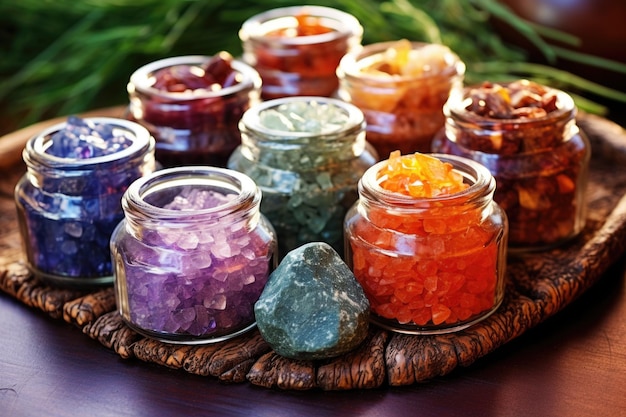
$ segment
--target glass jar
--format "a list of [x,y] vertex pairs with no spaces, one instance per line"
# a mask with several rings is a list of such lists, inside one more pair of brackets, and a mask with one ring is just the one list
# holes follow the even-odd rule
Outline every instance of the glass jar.
[[506,261],[507,220],[505,213],[492,199],[496,183],[486,168],[471,160],[449,155],[430,154],[443,162],[451,164],[469,186],[463,191],[431,197],[418,198],[387,190],[379,184],[378,174],[387,162],[379,162],[366,172],[359,183],[359,200],[346,215],[345,226],[346,248],[346,261],[362,286],[370,302],[372,322],[382,327],[399,333],[416,334],[432,334],[458,331],[484,319],[494,312],[503,301]]
[[95,117],[83,119],[70,117],[67,121],[50,127],[28,140],[22,155],[28,170],[16,185],[15,196],[20,230],[28,267],[32,273],[42,281],[58,285],[87,287],[113,284],[111,259],[108,242],[113,230],[123,217],[121,199],[128,186],[136,179],[155,170],[154,140],[146,129],[135,123],[121,119]]
[[258,70],[262,79],[262,98],[266,100],[290,96],[331,96],[336,93],[338,85],[336,70],[341,58],[349,51],[361,43],[363,28],[355,17],[347,13],[328,7],[307,5],[273,9],[254,16],[244,22],[239,32],[244,51],[243,60]]
[[316,241],[326,242],[341,254],[343,253],[343,219],[347,210],[357,200],[357,184],[360,177],[377,159],[377,155],[365,140],[364,120],[362,112],[354,106],[336,99],[319,97],[291,97],[266,101],[250,108],[244,115],[241,121],[242,145],[233,152],[228,164],[229,168],[245,173],[253,179],[261,189],[263,194],[261,209],[277,231],[280,257],[303,244]]
[[448,48],[442,45],[403,41],[392,41],[367,45],[344,56],[337,71],[340,82],[338,97],[355,105],[361,109],[365,115],[367,126],[367,139],[376,149],[381,158],[388,158],[391,152],[398,150],[403,154],[418,152],[429,152],[433,137],[444,125],[443,107],[452,92],[462,88],[465,69],[464,63]]
[[276,243],[275,232],[259,210],[261,193],[250,177],[221,167],[170,167],[133,182],[121,201],[126,215],[111,237],[111,253],[115,263],[115,285],[118,310],[126,323],[140,334],[170,343],[197,344],[217,342],[234,337],[255,327],[253,306],[262,292],[269,275],[276,266]]
[[[587,138],[578,128],[575,118],[577,109],[571,96],[561,91],[523,80],[500,85],[489,83],[467,88],[461,97],[451,98],[446,107],[447,122],[433,143],[434,151],[468,157],[486,166],[497,180],[495,199],[507,213],[510,222],[509,251],[514,253],[549,249],[564,243],[578,235],[584,227],[586,219],[585,197],[591,148]],[[517,106],[511,100],[522,103]],[[491,107],[498,110],[486,110]]]
[[[226,52],[212,56],[183,56],[168,58],[152,62],[136,70],[131,76],[127,88],[130,101],[127,118],[145,126],[156,139],[156,158],[165,167],[188,165],[209,165],[225,167],[228,157],[241,141],[237,125],[242,115],[251,105],[259,100],[261,81],[258,73],[251,67],[243,62],[232,59]],[[213,77],[208,77],[211,71],[215,73]]]

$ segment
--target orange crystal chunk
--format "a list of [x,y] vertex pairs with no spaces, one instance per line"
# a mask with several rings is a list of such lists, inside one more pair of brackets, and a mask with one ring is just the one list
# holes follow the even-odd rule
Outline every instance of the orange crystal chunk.
[[[353,272],[363,287],[374,313],[383,318],[420,326],[454,325],[471,320],[494,307],[498,280],[499,228],[491,223],[485,224],[482,220],[482,207],[453,206],[443,209],[435,205],[432,209],[414,214],[400,213],[372,206],[367,217],[357,217],[351,228],[350,238]],[[394,152],[378,174],[379,185],[384,189],[420,199],[436,197],[465,190],[468,186],[450,164],[428,155],[416,154],[404,156]]]
[[390,155],[386,166],[381,169],[378,175],[381,187],[387,190],[418,198],[430,198],[438,196],[451,194],[465,190],[468,186],[463,180],[462,175],[454,171],[452,165],[441,161],[434,157],[419,153],[411,155],[401,156],[399,151],[394,151]]
[[364,73],[380,77],[407,76],[419,77],[442,72],[449,64],[450,49],[444,45],[432,44],[424,44],[417,48],[407,39],[403,39],[395,42],[371,63],[360,70]]
[[284,28],[270,32],[265,36],[293,37],[318,35],[331,32],[335,29],[323,25],[321,19],[317,17],[303,13],[294,16],[298,24],[294,27]]

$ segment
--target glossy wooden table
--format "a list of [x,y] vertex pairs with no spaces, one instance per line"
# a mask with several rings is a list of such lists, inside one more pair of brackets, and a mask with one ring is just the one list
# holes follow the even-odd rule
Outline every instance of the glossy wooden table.
[[[292,416],[538,416],[626,416],[626,257],[611,268],[600,281],[577,300],[542,324],[476,362],[471,367],[458,369],[451,374],[428,382],[405,387],[343,392],[303,391],[284,391],[261,388],[248,384],[226,385],[210,377],[201,377],[135,360],[124,360],[62,320],[55,320],[0,292],[0,417],[43,416]],[[20,158],[15,152],[4,152],[4,159]],[[10,197],[11,189],[0,189],[3,198]]]

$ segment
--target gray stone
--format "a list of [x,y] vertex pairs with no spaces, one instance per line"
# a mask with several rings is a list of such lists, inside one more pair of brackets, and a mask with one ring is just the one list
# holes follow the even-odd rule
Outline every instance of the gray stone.
[[302,246],[289,252],[271,275],[265,288],[255,306],[256,321],[261,334],[268,344],[280,355],[290,358],[306,360],[329,358],[351,351],[359,345],[367,335],[369,324],[369,303],[360,285],[349,268],[330,245],[320,242],[314,242]]

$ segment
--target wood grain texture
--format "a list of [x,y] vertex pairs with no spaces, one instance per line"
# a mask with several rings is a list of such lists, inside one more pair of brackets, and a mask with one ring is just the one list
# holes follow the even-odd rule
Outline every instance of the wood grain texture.
[[126,326],[121,317],[116,311],[103,314],[93,321],[86,324],[82,329],[83,332],[93,339],[98,341],[105,347],[114,351],[122,358],[127,359],[134,357],[134,350],[133,346],[135,342],[141,339],[139,335],[127,326]]
[[335,391],[409,385],[430,380],[470,365],[554,315],[591,288],[607,269],[626,252],[626,133],[618,126],[600,117],[581,115],[579,124],[592,140],[593,152],[587,199],[588,211],[586,229],[577,239],[558,249],[508,258],[506,295],[502,305],[494,314],[482,322],[461,332],[446,335],[416,336],[389,333],[373,327],[366,341],[356,350],[340,357],[324,361],[297,361],[279,356],[264,342],[256,330],[232,340],[204,346],[186,346],[172,345],[140,337],[125,325],[110,303],[110,294],[85,293],[48,287],[35,281],[23,265],[23,254],[14,240],[19,237],[11,195],[0,199],[0,289],[27,305],[60,319],[67,313],[66,320],[82,328],[83,332],[126,359],[135,359],[231,383],[247,382],[257,386],[287,390],[318,390]]
[[342,390],[375,388],[384,384],[387,375],[384,358],[385,352],[385,347],[388,337],[388,332],[373,328],[366,339],[359,348],[351,352],[318,367],[316,380],[318,387],[324,390]]
[[316,387],[316,378],[315,365],[313,361],[297,360],[291,359],[278,355],[274,351],[270,351],[257,360],[250,370],[247,376],[247,380],[256,385],[268,388],[275,388],[291,390],[308,390]]
[[64,303],[63,308],[63,319],[69,323],[73,323],[81,327],[89,323],[104,314],[113,311],[116,307],[115,293],[112,286],[104,289],[91,293],[79,298]]
[[188,345],[177,345],[162,343],[153,339],[143,338],[132,344],[134,357],[141,360],[176,369],[181,369],[186,357],[192,349],[192,346]]

